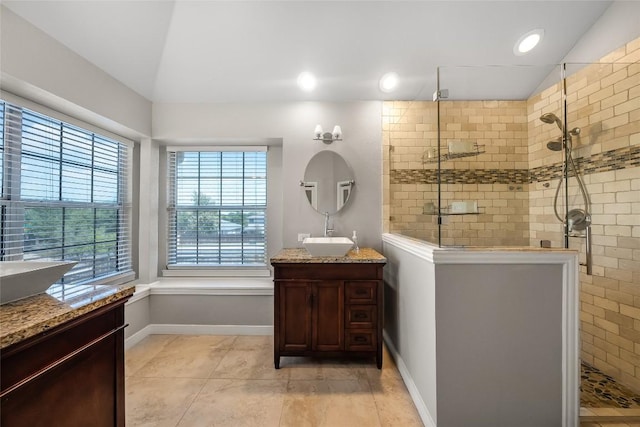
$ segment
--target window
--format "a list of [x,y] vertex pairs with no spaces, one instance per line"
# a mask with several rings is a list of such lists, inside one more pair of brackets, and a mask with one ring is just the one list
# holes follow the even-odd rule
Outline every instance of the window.
[[3,137],[0,151],[3,174],[2,199],[1,260],[66,260],[79,262],[61,281],[66,284],[86,283],[117,274],[131,271],[129,240],[126,172],[129,148],[122,143],[27,109],[4,103]]
[[232,267],[266,267],[266,243],[265,230],[266,212],[267,160],[266,151],[179,151],[170,148],[168,154],[168,200],[169,204],[168,237],[168,268],[186,266]]

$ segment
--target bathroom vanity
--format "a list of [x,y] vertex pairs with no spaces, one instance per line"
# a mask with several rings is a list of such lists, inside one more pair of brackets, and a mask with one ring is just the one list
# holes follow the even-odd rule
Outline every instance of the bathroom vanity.
[[383,268],[387,259],[371,248],[361,248],[357,253],[353,250],[342,257],[313,257],[304,249],[284,249],[270,260],[274,270],[274,364],[277,370],[280,366],[280,357],[286,356],[375,357],[379,369],[382,365],[383,291]]
[[77,285],[56,297],[43,293],[25,298],[0,306],[0,343],[1,359],[0,382],[0,425],[5,426],[125,426],[124,401],[124,304],[134,291],[135,286],[87,286]]

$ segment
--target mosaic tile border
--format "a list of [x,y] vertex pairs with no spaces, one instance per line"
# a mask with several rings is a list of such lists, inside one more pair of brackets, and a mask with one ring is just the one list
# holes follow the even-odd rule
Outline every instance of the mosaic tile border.
[[[473,170],[465,169],[461,170],[447,169],[441,170],[441,182],[444,184],[492,184],[527,183],[529,179],[529,171],[525,169],[481,169]],[[391,169],[391,184],[438,184],[438,174],[437,170],[431,169],[427,170],[423,169]]]
[[[595,154],[588,157],[575,157],[574,161],[580,175],[586,175],[609,171],[636,167],[640,166],[640,145],[626,147]],[[558,163],[554,165],[534,168],[529,171],[530,175],[529,183],[547,181],[560,178],[562,171],[562,164]]]
[[624,386],[617,383],[614,378],[605,374],[598,369],[583,362],[581,364],[581,384],[580,388],[581,394],[581,407],[590,408],[613,408],[636,409],[640,409],[640,396]]
[[[562,163],[557,163],[551,165],[530,169],[465,169],[461,170],[449,169],[441,169],[441,183],[446,184],[520,184],[542,182],[557,179],[562,175]],[[640,144],[595,154],[588,157],[581,157],[573,159],[580,175],[584,175],[636,167],[640,167]],[[438,171],[434,169],[390,169],[390,184],[438,184]]]

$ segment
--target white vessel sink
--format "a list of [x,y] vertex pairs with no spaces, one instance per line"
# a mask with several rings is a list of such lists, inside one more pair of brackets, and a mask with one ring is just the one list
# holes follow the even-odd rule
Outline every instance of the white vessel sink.
[[353,245],[353,241],[345,237],[309,237],[304,239],[303,245],[308,252],[313,256],[321,257],[325,256],[340,257],[346,255]]
[[33,261],[7,261],[5,262],[0,262],[0,304],[6,303],[44,292],[74,266],[78,262],[55,262]]

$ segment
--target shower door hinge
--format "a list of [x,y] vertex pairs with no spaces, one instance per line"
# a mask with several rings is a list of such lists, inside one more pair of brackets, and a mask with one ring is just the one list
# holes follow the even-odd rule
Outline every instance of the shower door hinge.
[[449,93],[448,89],[442,89],[435,91],[433,94],[433,100],[434,102],[439,100],[442,99],[447,99],[449,95]]

